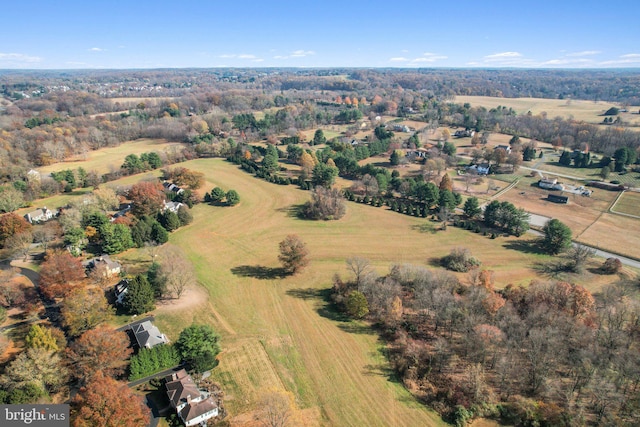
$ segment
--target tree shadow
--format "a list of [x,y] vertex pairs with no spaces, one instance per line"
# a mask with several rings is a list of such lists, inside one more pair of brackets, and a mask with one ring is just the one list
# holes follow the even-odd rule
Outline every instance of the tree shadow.
[[538,262],[534,263],[533,268],[535,270],[542,276],[543,276],[555,279],[562,279],[566,277],[567,273],[570,273],[570,268],[565,260],[554,260],[553,261],[543,262]]
[[288,218],[295,218],[303,220],[310,220],[309,218],[305,217],[304,212],[304,204],[296,204],[277,209],[278,212],[284,212]]
[[505,242],[502,246],[506,249],[509,249],[518,251],[523,253],[541,255],[547,254],[534,242],[532,241],[515,240]]
[[430,222],[427,222],[423,223],[411,226],[413,230],[421,233],[425,233],[436,234],[437,231],[434,224]]
[[433,267],[442,267],[442,257],[431,257],[427,259],[427,264]]
[[233,273],[232,274],[243,277],[250,277],[262,280],[266,280],[279,279],[289,276],[284,269],[280,267],[274,268],[264,266],[254,265],[256,266],[243,265],[241,266],[234,267],[229,270]]
[[332,290],[328,288],[326,289],[306,288],[300,288],[296,289],[291,289],[285,292],[287,295],[306,300],[317,300],[319,303],[315,311],[321,316],[330,320],[347,323],[353,320],[343,313],[337,310],[337,308],[331,298]]

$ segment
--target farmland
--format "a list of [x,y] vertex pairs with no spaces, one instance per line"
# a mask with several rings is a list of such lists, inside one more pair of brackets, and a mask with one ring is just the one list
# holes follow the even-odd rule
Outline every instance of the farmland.
[[157,139],[138,139],[138,140],[126,142],[118,146],[102,148],[98,150],[88,152],[83,156],[74,156],[61,163],[57,163],[42,167],[37,170],[43,174],[54,172],[66,169],[75,169],[81,167],[88,171],[95,171],[100,174],[102,174],[120,169],[125,157],[130,154],[140,155],[141,154],[155,151],[159,153],[166,153],[180,148],[184,145],[180,143],[170,143],[165,140]]
[[[348,204],[348,213],[342,220],[334,222],[312,222],[298,219],[293,213],[294,208],[306,200],[309,194],[290,186],[276,186],[254,178],[219,158],[186,162],[183,166],[206,173],[206,189],[216,186],[236,189],[241,196],[241,203],[231,209],[200,204],[194,208],[194,223],[172,234],[171,242],[183,247],[197,268],[199,281],[208,292],[210,303],[179,312],[159,310],[158,323],[174,339],[182,328],[193,321],[213,323],[222,334],[224,351],[213,376],[228,390],[228,404],[232,414],[243,414],[256,408],[256,397],[264,390],[284,387],[295,394],[299,408],[318,415],[320,424],[340,425],[439,425],[439,418],[416,402],[402,386],[393,380],[378,338],[367,325],[344,321],[326,299],[334,272],[346,275],[345,258],[356,255],[370,259],[379,273],[385,274],[392,263],[413,263],[423,265],[463,244],[478,253],[485,267],[495,270],[498,285],[526,283],[536,275],[531,264],[546,257],[510,249],[512,238],[495,240],[454,228],[444,232],[422,232],[425,220],[396,214],[387,210],[354,204]],[[277,243],[288,233],[298,233],[309,246],[312,262],[299,276],[281,277],[277,275]]]
[[[534,98],[502,98],[483,96],[455,96],[455,103],[468,103],[472,106],[481,106],[489,109],[504,106],[513,108],[519,116],[530,112],[535,115],[545,112],[548,118],[561,117],[567,119],[573,119],[595,124],[600,124],[603,120],[602,114],[610,108],[619,106],[612,103],[604,102],[598,102],[583,100],[569,100]],[[619,114],[623,121],[635,125],[640,125],[640,117],[637,113],[639,108],[634,107],[630,107],[628,112]]]

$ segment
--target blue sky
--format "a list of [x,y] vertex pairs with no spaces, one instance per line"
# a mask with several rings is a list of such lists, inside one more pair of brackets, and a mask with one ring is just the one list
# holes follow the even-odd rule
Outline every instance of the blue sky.
[[3,4],[0,31],[0,69],[138,68],[193,67],[478,67],[571,68],[621,68],[640,67],[640,25],[636,22],[640,11],[640,2],[624,0],[610,3],[590,0],[486,1],[424,1],[402,0],[384,2],[355,0],[239,1],[141,1],[8,0]]

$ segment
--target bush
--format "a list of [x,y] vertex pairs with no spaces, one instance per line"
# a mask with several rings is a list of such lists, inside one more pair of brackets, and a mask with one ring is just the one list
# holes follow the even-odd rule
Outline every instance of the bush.
[[614,257],[610,257],[605,261],[602,267],[602,271],[606,274],[615,274],[619,273],[622,267],[622,263],[619,259]]
[[450,254],[442,258],[441,262],[443,266],[449,270],[460,272],[468,272],[471,268],[479,266],[481,263],[475,258],[471,256],[471,252],[465,248],[454,248],[450,253]]
[[352,291],[347,297],[345,304],[345,308],[348,315],[354,318],[359,319],[365,316],[369,313],[369,306],[366,297],[361,292],[357,291]]

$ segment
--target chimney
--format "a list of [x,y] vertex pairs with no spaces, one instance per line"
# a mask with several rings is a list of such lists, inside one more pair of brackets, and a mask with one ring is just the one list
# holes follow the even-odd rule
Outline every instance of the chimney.
[[187,395],[187,404],[191,404],[191,395],[189,395],[191,394]]

